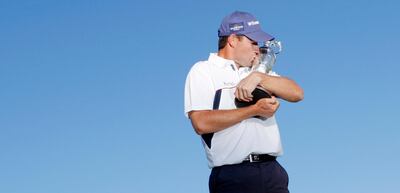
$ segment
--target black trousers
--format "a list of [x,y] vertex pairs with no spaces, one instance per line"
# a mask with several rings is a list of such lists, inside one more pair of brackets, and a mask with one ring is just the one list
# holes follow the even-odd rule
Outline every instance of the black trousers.
[[275,160],[274,161],[260,162],[251,163],[249,162],[239,164],[231,165],[226,165],[213,168],[209,179],[209,187],[210,193],[289,193],[288,186],[288,176],[284,168]]

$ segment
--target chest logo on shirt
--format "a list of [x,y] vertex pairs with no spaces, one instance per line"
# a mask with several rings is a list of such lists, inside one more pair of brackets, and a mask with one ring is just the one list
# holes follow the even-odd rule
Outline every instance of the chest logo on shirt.
[[225,87],[232,87],[236,86],[236,83],[232,82],[224,82],[226,81],[223,82]]

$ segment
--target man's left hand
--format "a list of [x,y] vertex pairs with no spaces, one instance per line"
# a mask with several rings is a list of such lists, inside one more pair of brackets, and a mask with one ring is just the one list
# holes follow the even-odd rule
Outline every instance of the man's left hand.
[[245,78],[240,81],[237,86],[235,93],[235,97],[239,99],[240,100],[248,102],[252,100],[253,97],[252,94],[251,94],[254,89],[258,86],[262,79],[262,73],[254,71]]

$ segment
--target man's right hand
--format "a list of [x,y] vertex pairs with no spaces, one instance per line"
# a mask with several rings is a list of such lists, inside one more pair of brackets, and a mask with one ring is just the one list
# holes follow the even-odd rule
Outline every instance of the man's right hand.
[[253,105],[255,109],[257,115],[263,117],[268,118],[273,116],[277,110],[279,108],[280,104],[276,97],[272,96],[271,98],[265,98],[258,100],[256,104]]

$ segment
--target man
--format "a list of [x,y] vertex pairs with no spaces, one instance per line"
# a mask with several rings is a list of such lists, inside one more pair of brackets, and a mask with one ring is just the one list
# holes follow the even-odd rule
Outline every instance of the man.
[[[223,19],[218,32],[219,40],[219,49],[217,54],[210,54],[208,61],[200,61],[193,66],[187,77],[185,87],[185,113],[190,119],[197,134],[201,135],[209,165],[212,170],[209,181],[209,188],[211,193],[288,193],[288,175],[275,159],[282,154],[282,150],[279,131],[274,115],[279,106],[277,97],[294,103],[303,99],[303,90],[292,80],[278,76],[272,72],[268,74],[252,71],[251,66],[258,64],[260,53],[258,43],[266,42],[275,38],[262,30],[256,18],[249,13],[236,11]],[[241,108],[235,108],[235,98],[247,102],[253,100],[252,92],[258,85],[269,92],[273,97],[260,99],[253,105]]]

